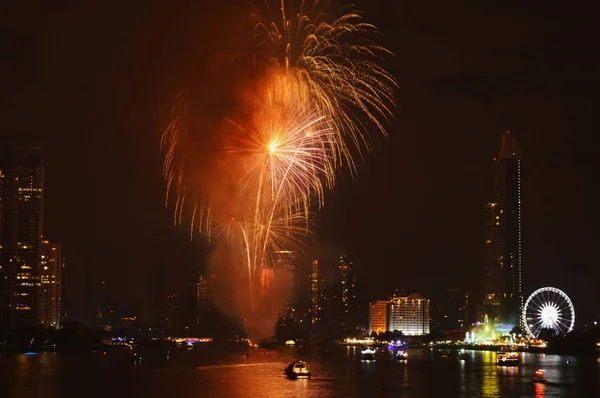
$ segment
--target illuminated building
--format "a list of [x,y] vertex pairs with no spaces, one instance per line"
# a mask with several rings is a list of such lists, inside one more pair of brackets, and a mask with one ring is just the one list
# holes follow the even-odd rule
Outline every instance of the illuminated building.
[[522,152],[515,138],[507,131],[502,135],[501,146],[498,157],[495,161],[494,174],[494,194],[499,212],[495,215],[498,219],[496,236],[498,243],[500,267],[502,268],[500,291],[502,322],[507,323],[518,324],[523,304],[522,287],[522,205],[521,172]]
[[348,259],[344,254],[343,256],[340,256],[338,270],[339,268],[340,280],[340,300],[341,310],[343,314],[343,318],[342,325],[345,330],[350,325],[348,325],[353,303],[356,297],[356,277],[353,271],[353,262]]
[[429,334],[430,330],[430,301],[416,293],[412,293],[405,297],[395,297],[391,299],[388,308],[388,331],[400,331],[407,336],[419,336]]
[[[271,305],[272,309],[272,316],[276,318],[283,315],[295,321],[302,322],[302,318],[299,314],[298,309],[298,302],[296,301],[298,288],[298,274],[299,268],[298,263],[298,259],[295,252],[291,250],[281,250],[273,252],[273,268],[270,276],[273,292],[270,298],[273,300],[273,294],[278,298],[274,300]],[[288,291],[282,291],[281,286],[288,286],[291,290],[292,294]],[[289,299],[283,307],[279,301],[284,298]]]
[[206,277],[202,274],[198,272],[198,281],[196,284],[196,294],[197,318],[196,323],[199,324],[203,321],[207,321],[209,313],[211,307],[209,298],[211,282],[212,276],[210,279]]
[[484,205],[484,247],[483,251],[484,271],[484,278],[483,282],[484,294],[483,302],[478,307],[477,314],[477,318],[480,322],[486,315],[497,323],[501,318],[501,300],[506,290],[506,285],[504,275],[504,261],[501,243],[503,239],[501,227],[502,217],[503,211],[496,202],[489,202]]
[[490,299],[501,296],[505,289],[505,284],[503,280],[503,262],[500,243],[500,220],[501,210],[497,203],[491,202],[484,205],[484,278],[483,285],[486,298]]
[[365,298],[365,292],[359,281],[359,267],[346,255],[318,259],[318,268],[319,312],[319,333],[322,338],[331,339],[337,339],[347,337],[352,337],[364,334],[368,328],[368,303]]
[[336,311],[341,315],[340,322],[341,329],[345,331],[346,335],[352,335],[366,332],[367,302],[363,303],[362,290],[359,289],[356,265],[345,255],[341,255],[338,261],[338,277],[339,285]]
[[61,295],[63,262],[62,258],[61,245],[58,243],[54,243],[44,240],[42,243],[42,250],[40,272],[41,281],[40,308],[40,318],[41,322],[44,327],[50,327],[59,328],[61,321]]
[[320,302],[321,294],[319,287],[319,262],[316,258],[312,262],[310,281],[311,297],[311,325],[314,329],[319,323],[321,311],[321,306]]
[[40,287],[40,275],[39,271],[42,248],[43,214],[43,194],[44,172],[41,150],[36,149],[0,151],[0,326],[10,328],[37,325],[40,321],[39,301]]
[[370,334],[374,332],[378,334],[387,332],[388,314],[388,307],[391,303],[390,300],[379,300],[372,303],[369,308],[369,328],[368,333]]

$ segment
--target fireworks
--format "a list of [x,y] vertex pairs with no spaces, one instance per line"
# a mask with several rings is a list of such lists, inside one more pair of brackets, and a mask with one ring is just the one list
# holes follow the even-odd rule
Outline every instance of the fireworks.
[[[205,181],[190,170],[189,160],[207,155],[188,152],[187,140],[194,131],[188,131],[188,106],[180,96],[175,104],[171,123],[163,135],[161,146],[165,154],[163,173],[167,183],[167,202],[171,193],[175,195],[175,223],[181,223],[185,208],[189,203],[193,209],[191,226],[218,238],[225,237],[243,253],[238,262],[246,267],[250,284],[260,284],[262,293],[269,291],[273,274],[265,270],[276,262],[275,253],[297,247],[301,237],[310,232],[311,209],[323,206],[325,192],[334,185],[337,174],[345,167],[355,172],[353,153],[360,155],[369,148],[368,124],[384,135],[383,120],[390,118],[396,81],[381,65],[381,58],[390,52],[368,40],[378,33],[374,26],[364,22],[361,13],[350,12],[332,20],[319,10],[322,5],[317,1],[302,1],[299,13],[291,15],[284,0],[279,3],[279,15],[274,19],[270,8],[261,14],[258,8],[253,8],[254,32],[251,50],[256,76],[248,85],[253,93],[243,101],[250,114],[246,121],[229,119],[211,158],[217,158],[222,167],[211,169],[214,173]],[[309,6],[314,18],[303,9]]]
[[[381,58],[391,52],[369,40],[378,34],[376,27],[363,21],[361,13],[353,10],[344,14],[330,22],[327,14],[319,11],[319,1],[302,1],[300,11],[289,19],[286,3],[282,0],[280,4],[281,22],[276,18],[267,19],[255,8],[256,29],[255,52],[259,67],[266,71],[267,80],[278,80],[284,74],[288,87],[292,87],[297,106],[305,107],[316,106],[319,112],[327,116],[327,123],[337,136],[331,143],[335,161],[345,161],[354,172],[354,164],[349,146],[353,146],[359,154],[369,147],[369,140],[366,134],[367,126],[362,117],[386,136],[386,131],[380,120],[392,117],[391,108],[394,104],[393,92],[397,85],[396,81],[381,64]],[[308,7],[315,13],[314,18],[304,12]],[[272,14],[269,8],[267,13]]]

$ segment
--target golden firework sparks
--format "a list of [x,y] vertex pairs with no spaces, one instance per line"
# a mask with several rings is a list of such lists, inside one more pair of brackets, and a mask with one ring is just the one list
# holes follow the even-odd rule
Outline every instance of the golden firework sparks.
[[163,172],[167,185],[167,203],[171,192],[175,195],[175,223],[181,223],[185,206],[190,202],[193,207],[191,227],[225,236],[241,247],[250,280],[265,284],[258,271],[274,263],[273,253],[294,248],[309,231],[312,205],[323,206],[325,192],[334,185],[337,173],[345,166],[354,174],[356,168],[352,153],[361,154],[368,150],[370,141],[366,128],[370,125],[385,136],[384,121],[392,116],[391,110],[395,104],[393,94],[398,84],[381,63],[382,57],[389,55],[389,51],[370,40],[379,33],[374,26],[365,22],[359,12],[351,11],[331,19],[325,11],[328,5],[317,1],[301,1],[298,13],[292,14],[286,2],[282,1],[278,3],[279,16],[274,18],[269,7],[262,14],[256,6],[252,17],[255,22],[252,49],[254,64],[260,76],[253,84],[253,99],[246,101],[251,113],[250,121],[227,120],[234,127],[223,133],[223,144],[215,154],[228,165],[227,172],[236,176],[231,201],[235,202],[234,208],[222,205],[222,200],[208,186],[199,191],[196,184],[190,185],[186,149],[188,134],[187,113],[191,111],[181,96],[177,98],[170,123],[163,135],[161,143],[165,158]]

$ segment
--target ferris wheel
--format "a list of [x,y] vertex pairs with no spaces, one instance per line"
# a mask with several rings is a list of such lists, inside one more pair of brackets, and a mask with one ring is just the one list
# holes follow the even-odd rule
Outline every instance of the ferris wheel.
[[522,312],[523,323],[528,334],[533,337],[537,338],[542,329],[552,329],[555,335],[564,335],[573,330],[575,319],[575,313],[573,304],[567,295],[559,289],[551,287],[543,287],[532,293],[526,301]]

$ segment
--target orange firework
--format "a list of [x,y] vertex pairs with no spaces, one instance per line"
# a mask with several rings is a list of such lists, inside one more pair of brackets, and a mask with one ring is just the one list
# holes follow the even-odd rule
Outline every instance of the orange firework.
[[[360,13],[351,11],[331,20],[325,12],[327,5],[317,1],[302,1],[297,14],[292,14],[283,0],[278,5],[280,16],[271,19],[271,8],[262,14],[254,7],[253,60],[260,77],[251,84],[252,96],[243,100],[251,113],[249,120],[239,121],[228,119],[230,128],[223,133],[222,145],[212,154],[227,167],[219,168],[213,176],[220,184],[204,185],[190,176],[188,161],[199,156],[185,153],[189,131],[186,119],[188,105],[179,97],[175,105],[171,123],[164,133],[161,144],[165,154],[163,174],[167,182],[167,201],[171,191],[176,195],[175,222],[181,224],[184,207],[189,203],[193,209],[191,226],[220,237],[224,236],[243,249],[243,261],[252,285],[257,277],[262,290],[272,282],[260,271],[276,262],[275,253],[296,248],[303,236],[310,232],[311,208],[323,206],[325,192],[334,185],[337,173],[346,165],[354,173],[353,147],[359,154],[368,149],[367,123],[385,135],[382,119],[390,118],[396,81],[380,63],[381,57],[390,52],[368,40],[377,32],[374,26],[364,22]],[[305,8],[314,11],[314,18],[305,13]],[[223,186],[229,183],[227,194],[223,194]]]

